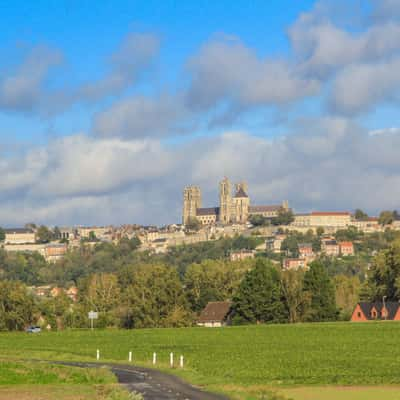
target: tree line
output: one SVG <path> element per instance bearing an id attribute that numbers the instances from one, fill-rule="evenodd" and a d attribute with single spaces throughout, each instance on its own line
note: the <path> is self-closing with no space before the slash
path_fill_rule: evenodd
<path id="1" fill-rule="evenodd" d="M 153 255 L 139 251 L 137 241 L 125 239 L 118 244 L 98 243 L 93 248 L 83 245 L 78 249 L 68 252 L 65 258 L 54 264 L 48 264 L 38 253 L 10 253 L 0 250 L 0 330 L 22 329 L 27 325 L 39 321 L 45 326 L 50 325 L 53 329 L 73 327 L 78 328 L 88 327 L 87 313 L 91 310 L 99 311 L 98 327 L 142 328 L 147 327 L 176 327 L 193 325 L 201 311 L 209 301 L 231 300 L 233 304 L 233 324 L 317 321 L 329 321 L 348 318 L 353 307 L 360 298 L 374 300 L 387 296 L 387 300 L 398 300 L 400 296 L 400 240 L 394 236 L 392 241 L 373 258 L 364 273 L 368 276 L 362 281 L 350 265 L 341 270 L 332 258 L 323 258 L 311 263 L 309 270 L 287 271 L 282 270 L 279 263 L 262 255 L 253 259 L 231 262 L 228 257 L 230 252 L 242 248 L 255 249 L 260 239 L 240 237 L 172 248 L 167 254 Z M 53 298 L 38 298 L 26 287 L 40 284 L 51 284 L 66 288 L 74 284 L 79 288 L 78 298 L 75 304 L 64 292 Z"/>

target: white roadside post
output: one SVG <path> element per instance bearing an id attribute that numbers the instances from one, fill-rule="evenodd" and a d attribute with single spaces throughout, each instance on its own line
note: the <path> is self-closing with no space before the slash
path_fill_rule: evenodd
<path id="1" fill-rule="evenodd" d="M 155 365 L 156 364 L 157 356 L 155 352 L 153 354 L 153 365 Z"/>
<path id="2" fill-rule="evenodd" d="M 184 364 L 184 358 L 182 354 L 180 357 L 180 368 L 183 368 Z"/>
<path id="3" fill-rule="evenodd" d="M 96 359 L 99 360 L 100 358 L 100 352 L 98 348 L 96 354 Z"/>
<path id="4" fill-rule="evenodd" d="M 170 354 L 170 364 L 171 368 L 173 368 L 174 362 L 174 357 L 172 351 Z"/>
<path id="5" fill-rule="evenodd" d="M 130 350 L 128 358 L 130 363 L 131 361 L 132 363 L 132 353 Z"/>

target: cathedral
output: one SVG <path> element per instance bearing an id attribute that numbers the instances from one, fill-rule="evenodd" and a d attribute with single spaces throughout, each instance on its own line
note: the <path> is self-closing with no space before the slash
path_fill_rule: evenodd
<path id="1" fill-rule="evenodd" d="M 184 189 L 183 196 L 183 225 L 187 224 L 193 217 L 198 220 L 204 225 L 209 225 L 219 223 L 224 225 L 231 224 L 242 224 L 247 223 L 250 216 L 255 215 L 260 215 L 267 218 L 277 217 L 279 210 L 289 210 L 288 202 L 284 201 L 281 205 L 251 206 L 248 194 L 248 188 L 247 183 L 243 182 L 235 184 L 234 188 L 229 180 L 226 176 L 219 184 L 219 207 L 203 208 L 202 204 L 201 189 L 197 186 L 189 186 Z"/>

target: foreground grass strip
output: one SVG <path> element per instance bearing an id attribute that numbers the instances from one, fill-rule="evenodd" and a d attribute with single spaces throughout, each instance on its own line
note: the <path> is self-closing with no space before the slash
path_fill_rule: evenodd
<path id="1" fill-rule="evenodd" d="M 153 352 L 157 352 L 157 367 L 169 371 L 169 355 L 171 351 L 178 357 L 181 353 L 185 358 L 185 369 L 176 368 L 173 372 L 198 385 L 207 388 L 225 390 L 228 384 L 244 389 L 256 386 L 283 387 L 293 385 L 377 385 L 400 384 L 398 370 L 400 363 L 400 347 L 395 345 L 400 335 L 400 323 L 392 322 L 354 324 L 344 323 L 252 326 L 217 329 L 196 328 L 174 329 L 113 330 L 96 331 L 78 330 L 30 335 L 22 333 L 0 333 L 0 355 L 4 358 L 33 358 L 66 360 L 95 361 L 97 348 L 101 353 L 101 361 L 112 361 L 128 363 L 128 353 L 132 350 L 134 363 L 150 366 Z"/>

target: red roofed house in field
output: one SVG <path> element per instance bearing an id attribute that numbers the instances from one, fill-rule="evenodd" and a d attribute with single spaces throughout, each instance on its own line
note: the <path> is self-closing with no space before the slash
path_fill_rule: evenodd
<path id="1" fill-rule="evenodd" d="M 379 320 L 385 320 L 400 321 L 400 302 L 391 302 L 389 301 L 384 303 L 382 302 L 361 302 L 357 304 L 355 308 L 351 317 L 351 322 L 361 322 Z"/>
<path id="2" fill-rule="evenodd" d="M 198 326 L 209 327 L 221 327 L 230 324 L 231 318 L 231 311 L 232 303 L 228 301 L 223 302 L 209 302 L 201 313 L 197 323 Z"/>

